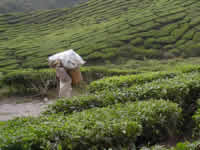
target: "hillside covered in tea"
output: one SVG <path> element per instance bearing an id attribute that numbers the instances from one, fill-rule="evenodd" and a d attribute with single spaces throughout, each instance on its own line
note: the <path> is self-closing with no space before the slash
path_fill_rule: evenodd
<path id="1" fill-rule="evenodd" d="M 50 0 L 1 0 L 0 3 L 0 13 L 20 12 L 27 12 L 36 10 L 41 9 L 53 9 L 58 8 L 71 7 L 82 2 L 84 2 L 84 0 Z"/>
<path id="2" fill-rule="evenodd" d="M 200 142 L 200 61 L 199 57 L 193 58 L 193 56 L 200 56 L 200 0 L 90 0 L 89 1 L 70 8 L 37 11 L 33 12 L 4 14 L 0 15 L 0 121 L 0 150 L 137 150 L 199 150 Z M 87 65 L 80 68 L 84 81 L 78 86 L 73 86 L 73 92 L 77 92 L 72 97 L 57 99 L 57 82 L 55 69 L 48 69 L 47 58 L 51 55 L 72 48 L 87 61 Z M 12 104 L 19 109 L 26 105 L 26 98 L 31 98 L 31 103 L 36 103 L 36 98 L 40 98 L 38 109 L 48 101 L 55 99 L 39 116 L 34 117 L 30 110 L 20 116 L 30 116 L 28 117 L 19 117 L 12 120 L 1 120 L 1 117 L 9 116 L 8 106 Z M 10 97 L 18 97 L 18 101 L 11 102 Z"/>
<path id="3" fill-rule="evenodd" d="M 70 9 L 62 9 L 24 13 L 6 14 L 0 16 L 0 71 L 21 68 L 40 68 L 47 67 L 47 57 L 52 54 L 68 49 L 73 49 L 81 55 L 89 64 L 101 62 L 119 62 L 124 59 L 165 58 L 170 58 L 180 56 L 184 57 L 199 56 L 200 40 L 200 2 L 197 0 L 142 0 L 91 0 L 89 1 Z"/>

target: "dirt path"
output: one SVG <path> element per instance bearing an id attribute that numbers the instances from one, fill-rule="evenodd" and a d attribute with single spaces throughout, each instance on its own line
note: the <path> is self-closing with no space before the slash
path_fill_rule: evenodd
<path id="1" fill-rule="evenodd" d="M 12 119 L 16 117 L 27 116 L 36 116 L 40 115 L 40 114 L 47 106 L 49 104 L 53 103 L 53 100 L 50 100 L 46 101 L 37 99 L 25 98 L 18 98 L 14 97 L 16 98 L 8 98 L 1 100 L 0 101 L 0 121 L 4 121 Z"/>

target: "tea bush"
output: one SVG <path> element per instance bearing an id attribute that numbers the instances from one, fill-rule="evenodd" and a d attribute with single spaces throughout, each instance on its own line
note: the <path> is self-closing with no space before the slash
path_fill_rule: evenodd
<path id="1" fill-rule="evenodd" d="M 38 70 L 29 69 L 27 70 L 21 70 L 13 71 L 3 76 L 2 83 L 5 85 L 9 86 L 10 90 L 11 93 L 22 94 L 24 95 L 28 93 L 36 93 L 40 95 L 46 95 L 48 90 L 49 89 L 56 86 L 56 80 L 55 71 L 53 70 L 48 69 Z"/>
<path id="2" fill-rule="evenodd" d="M 195 123 L 195 126 L 193 130 L 193 134 L 195 137 L 199 137 L 200 133 L 200 110 L 199 106 L 200 102 L 199 104 L 200 101 L 198 99 L 198 107 L 197 105 L 198 108 L 193 115 L 192 118 Z"/>
<path id="3" fill-rule="evenodd" d="M 200 141 L 195 141 L 193 142 L 183 142 L 185 143 L 181 142 L 177 143 L 175 147 L 171 149 L 174 150 L 199 150 L 200 148 Z"/>
<path id="4" fill-rule="evenodd" d="M 197 0 L 181 1 L 183 0 L 165 1 L 160 1 L 142 0 L 144 1 L 136 0 L 129 1 L 125 0 L 117 0 L 113 1 L 107 0 L 90 0 L 87 2 L 69 9 L 59 9 L 26 13 L 16 13 L 0 15 L 0 31 L 1 35 L 0 40 L 0 71 L 11 70 L 21 68 L 33 68 L 37 69 L 47 67 L 47 58 L 51 55 L 72 48 L 84 58 L 88 64 L 98 64 L 99 62 L 104 65 L 107 61 L 114 62 L 118 61 L 122 58 L 126 59 L 138 59 L 143 60 L 146 58 L 157 58 L 157 59 L 181 56 L 183 57 L 196 56 L 200 55 L 198 51 L 199 47 L 199 22 L 200 18 L 199 7 L 200 5 Z"/>
<path id="5" fill-rule="evenodd" d="M 5 85 L 10 87 L 10 94 L 23 94 L 21 95 L 37 93 L 35 94 L 45 95 L 49 89 L 57 87 L 56 86 L 56 77 L 55 70 L 53 69 L 42 69 L 38 70 L 28 69 L 22 70 L 18 69 L 20 70 L 12 71 L 4 75 L 0 81 L 0 88 L 1 86 L 1 82 Z M 122 75 L 136 73 L 138 72 L 130 69 L 129 70 L 113 69 L 109 69 L 105 67 L 84 67 L 80 69 L 83 75 L 84 81 L 89 82 L 103 77 L 104 76 Z"/>
<path id="6" fill-rule="evenodd" d="M 95 81 L 90 84 L 89 89 L 91 92 L 98 91 L 108 88 L 112 89 L 115 88 L 129 86 L 136 83 L 139 84 L 147 82 L 160 78 L 166 78 L 164 77 L 170 78 L 175 76 L 178 72 L 182 72 L 186 73 L 194 71 L 200 71 L 200 65 L 193 65 L 188 60 L 183 64 L 179 65 L 171 70 L 169 65 L 162 65 L 163 70 L 169 70 L 168 72 L 164 71 L 164 72 L 151 73 L 147 73 L 139 75 L 132 75 L 134 74 L 138 74 L 146 72 L 144 68 L 141 68 L 145 65 L 143 63 L 141 67 L 135 69 L 127 69 L 117 68 L 115 64 L 114 67 L 110 66 L 96 66 L 82 67 L 81 70 L 84 80 L 84 81 L 88 82 Z M 36 93 L 38 94 L 42 93 L 46 93 L 46 90 L 53 87 L 56 87 L 55 74 L 55 70 L 51 69 L 41 69 L 37 70 L 29 69 L 19 70 L 21 69 L 14 71 L 9 71 L 9 73 L 3 73 L 0 76 L 0 86 L 9 86 L 11 91 L 10 90 L 10 94 L 23 94 L 21 95 L 28 94 Z M 122 75 L 119 77 L 113 77 L 100 79 L 104 77 L 115 76 L 118 75 Z M 152 68 L 147 71 L 153 70 L 152 71 L 156 68 L 152 66 L 150 67 Z M 185 65 L 185 63 L 189 63 L 192 65 Z M 192 60 L 193 63 L 199 63 L 194 61 L 196 60 Z M 45 90 L 45 85 L 50 85 L 48 86 Z M 155 61 L 155 65 L 159 63 Z M 51 84 L 48 84 L 49 81 L 51 81 Z M 37 82 L 36 86 L 33 84 Z M 98 79 L 102 80 L 94 81 Z M 45 77 L 45 82 L 44 80 Z"/>
<path id="7" fill-rule="evenodd" d="M 6 122 L 0 121 L 0 126 L 2 126 L 6 124 Z"/>
<path id="8" fill-rule="evenodd" d="M 97 92 L 107 89 L 122 88 L 126 87 L 130 87 L 132 85 L 136 84 L 140 84 L 140 85 L 147 82 L 150 82 L 157 79 L 164 78 L 172 78 L 177 75 L 176 74 L 175 72 L 168 73 L 168 72 L 150 72 L 146 73 L 137 75 L 133 75 L 119 76 L 110 77 L 95 81 L 91 83 L 90 83 L 89 87 L 89 91 L 92 92 L 98 91 Z"/>
<path id="9" fill-rule="evenodd" d="M 121 104 L 117 104 L 111 107 L 101 108 L 96 108 L 80 112 L 65 116 L 57 114 L 49 116 L 42 116 L 39 118 L 19 118 L 9 121 L 4 125 L 0 127 L 0 149 L 5 150 L 25 150 L 29 149 L 33 150 L 46 149 L 63 149 L 67 150 L 69 149 L 73 150 L 80 149 L 93 149 L 95 148 L 100 149 L 114 147 L 118 145 L 127 146 L 127 144 L 134 143 L 139 136 L 150 141 L 159 140 L 160 137 L 165 137 L 170 136 L 169 133 L 173 133 L 175 134 L 182 120 L 181 109 L 177 104 L 163 100 L 149 100 L 149 101 Z"/>
<path id="10" fill-rule="evenodd" d="M 137 97 L 139 99 L 147 99 L 151 97 L 152 98 L 160 98 L 169 99 L 182 105 L 190 104 L 194 102 L 200 95 L 199 96 L 200 84 L 200 73 L 198 72 L 194 72 L 186 74 L 181 74 L 171 79 L 159 79 L 149 83 L 143 84 L 142 86 L 138 85 L 133 85 L 129 90 L 133 92 L 136 98 Z"/>
<path id="11" fill-rule="evenodd" d="M 200 146 L 200 141 L 195 141 L 193 142 L 183 142 L 185 143 L 181 142 L 177 143 L 176 146 L 169 148 L 164 147 L 166 146 L 160 146 L 158 145 L 150 147 L 151 148 L 145 147 L 144 147 L 139 150 L 199 150 Z"/>
<path id="12" fill-rule="evenodd" d="M 88 67 L 83 67 L 82 66 L 81 71 L 83 75 L 84 80 L 88 82 L 94 81 L 95 80 L 103 78 L 101 77 L 106 77 L 120 75 L 137 74 L 142 72 L 142 71 L 130 69 L 124 69 L 112 68 L 104 66 L 92 66 Z"/>
<path id="13" fill-rule="evenodd" d="M 144 83 L 153 81 L 153 80 L 166 78 L 172 78 L 178 75 L 182 72 L 183 73 L 187 73 L 195 71 L 200 71 L 200 66 L 198 65 L 179 65 L 181 66 L 177 66 L 176 71 L 172 71 L 154 72 L 149 72 L 142 74 L 137 75 L 133 75 L 117 76 L 104 78 L 96 81 L 91 82 L 89 86 L 89 90 L 90 92 L 94 92 L 96 91 L 98 92 L 106 89 L 121 88 L 128 87 L 135 84 L 140 84 L 140 85 Z"/>
<path id="14" fill-rule="evenodd" d="M 193 73 L 182 74 L 170 79 L 161 79 L 157 80 L 141 85 L 135 85 L 129 88 L 109 90 L 107 90 L 94 94 L 88 96 L 74 97 L 67 99 L 63 99 L 57 100 L 55 104 L 50 105 L 48 109 L 45 113 L 55 113 L 59 112 L 70 113 L 74 111 L 80 111 L 91 108 L 96 107 L 102 107 L 115 104 L 116 103 L 125 103 L 129 101 L 143 100 L 151 98 L 161 99 L 159 98 L 168 99 L 177 103 L 181 105 L 184 109 L 193 110 L 189 106 L 196 103 L 195 100 L 199 98 L 200 84 L 200 72 L 191 72 Z"/>

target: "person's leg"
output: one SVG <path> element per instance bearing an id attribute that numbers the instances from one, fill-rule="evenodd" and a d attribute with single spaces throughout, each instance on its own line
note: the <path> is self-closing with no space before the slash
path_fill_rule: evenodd
<path id="1" fill-rule="evenodd" d="M 63 94 L 64 96 L 64 85 L 65 83 L 61 81 L 60 80 L 59 89 L 59 98 L 64 97 Z"/>
<path id="2" fill-rule="evenodd" d="M 58 77 L 56 75 L 56 91 L 58 94 L 59 97 L 60 89 L 60 82 Z"/>
<path id="3" fill-rule="evenodd" d="M 66 81 L 64 88 L 65 92 L 64 96 L 68 98 L 72 96 L 72 88 L 71 83 L 67 82 Z"/>
<path id="4" fill-rule="evenodd" d="M 59 97 L 63 97 L 68 98 L 72 96 L 72 87 L 70 83 L 71 82 L 61 82 L 60 84 L 60 88 Z"/>

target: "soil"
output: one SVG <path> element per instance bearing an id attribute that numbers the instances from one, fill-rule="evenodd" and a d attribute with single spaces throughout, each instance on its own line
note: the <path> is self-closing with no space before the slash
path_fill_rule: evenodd
<path id="1" fill-rule="evenodd" d="M 47 93 L 49 98 L 48 100 L 45 100 L 45 98 L 33 97 L 15 97 L 17 96 L 9 97 L 1 97 L 1 93 L 0 96 L 0 121 L 5 121 L 13 119 L 16 117 L 32 116 L 36 116 L 35 117 L 40 115 L 42 111 L 44 111 L 46 107 L 56 101 L 57 98 L 58 100 L 57 93 L 58 93 L 57 90 L 53 89 Z M 85 89 L 86 88 L 78 88 L 74 87 L 72 92 L 72 96 L 76 96 L 88 94 L 87 93 Z"/>
<path id="2" fill-rule="evenodd" d="M 14 117 L 31 116 L 39 116 L 42 111 L 44 111 L 48 104 L 50 104 L 54 102 L 56 100 L 51 100 L 35 98 L 17 97 L 9 97 L 11 98 L 6 98 L 2 100 L 0 100 L 0 121 L 6 121 L 12 119 L 16 118 Z"/>

